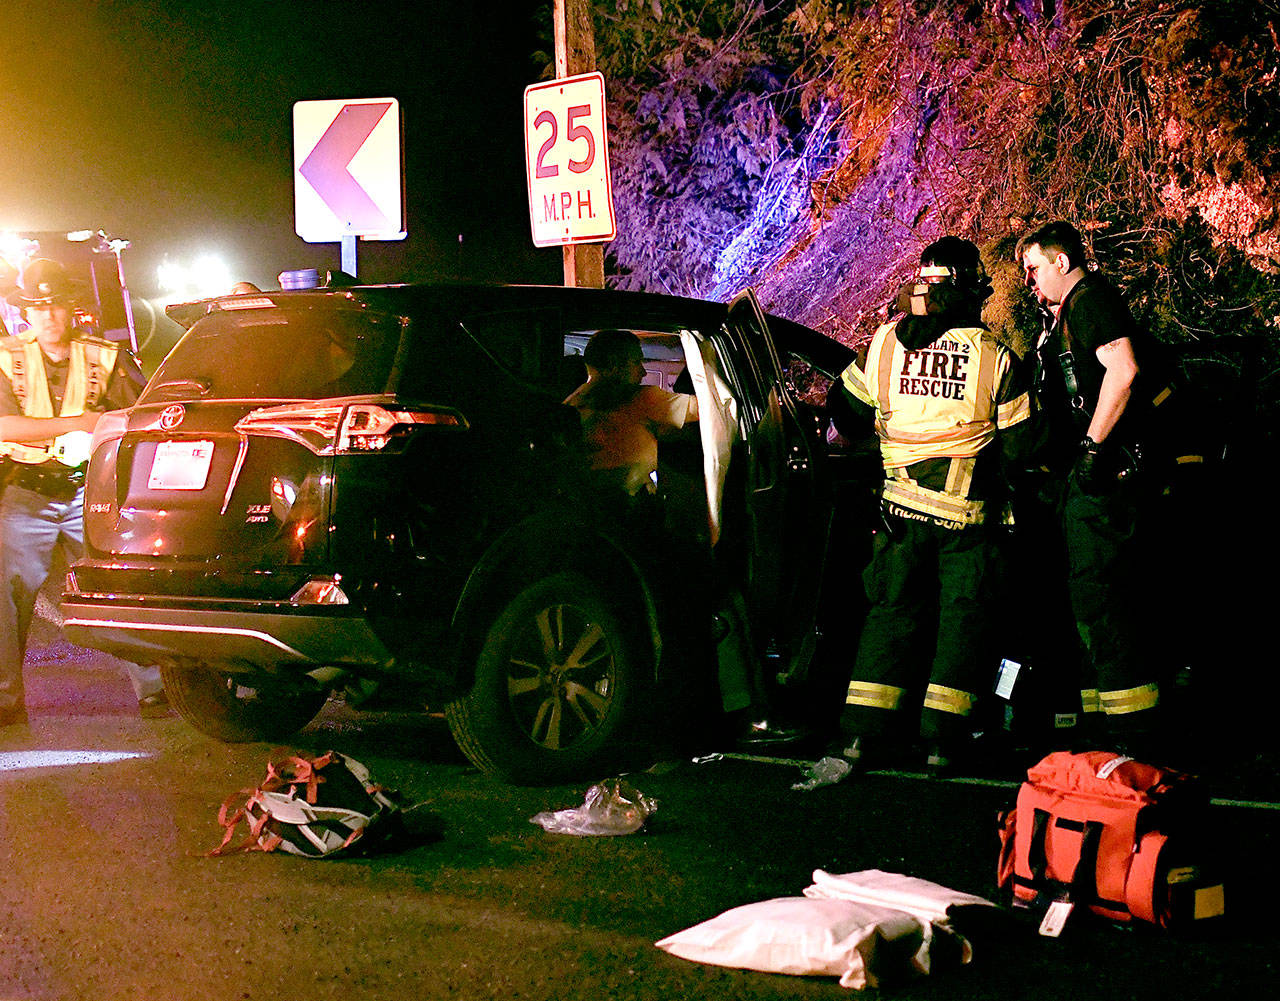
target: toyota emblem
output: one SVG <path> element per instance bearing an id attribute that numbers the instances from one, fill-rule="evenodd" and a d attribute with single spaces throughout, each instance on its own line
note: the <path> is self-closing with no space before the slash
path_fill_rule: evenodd
<path id="1" fill-rule="evenodd" d="M 182 422 L 185 416 L 185 407 L 180 404 L 174 404 L 167 407 L 162 411 L 159 419 L 160 427 L 165 430 L 171 430 L 179 426 Z"/>

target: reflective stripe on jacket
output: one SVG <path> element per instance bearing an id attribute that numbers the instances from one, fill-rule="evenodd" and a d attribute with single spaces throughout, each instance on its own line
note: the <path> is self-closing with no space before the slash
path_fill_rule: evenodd
<path id="1" fill-rule="evenodd" d="M 981 522 L 985 516 L 982 500 L 969 498 L 974 460 L 994 440 L 997 432 L 1025 421 L 1030 415 L 1030 400 L 1025 392 L 1006 402 L 998 402 L 1013 365 L 1013 355 L 982 327 L 956 327 L 917 351 L 906 348 L 897 337 L 897 322 L 881 325 L 867 351 L 865 370 L 855 362 L 841 376 L 844 387 L 862 402 L 874 408 L 886 478 L 883 497 L 888 502 L 957 527 Z M 916 483 L 905 471 L 916 462 L 943 457 L 953 460 L 944 490 L 933 490 Z"/>
<path id="2" fill-rule="evenodd" d="M 79 415 L 97 405 L 104 394 L 117 358 L 118 348 L 111 342 L 77 335 L 70 343 L 70 361 L 64 393 L 59 411 L 55 413 L 48 382 L 43 353 L 36 340 L 18 337 L 0 339 L 0 371 L 9 381 L 25 416 L 39 418 Z M 50 439 L 44 442 L 26 443 L 0 442 L 0 453 L 22 463 L 38 464 L 51 458 L 54 441 Z"/>

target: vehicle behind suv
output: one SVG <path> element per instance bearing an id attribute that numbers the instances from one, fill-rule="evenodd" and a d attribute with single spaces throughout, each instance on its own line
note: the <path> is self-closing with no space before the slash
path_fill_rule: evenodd
<path id="1" fill-rule="evenodd" d="M 698 639 L 711 631 L 712 598 L 694 593 L 670 534 L 601 501 L 586 467 L 577 412 L 561 403 L 583 377 L 580 348 L 594 331 L 620 327 L 636 331 L 647 345 L 652 379 L 670 381 L 684 367 L 703 416 L 682 446 L 697 511 L 687 544 L 714 548 L 715 591 L 740 596 L 771 677 L 803 678 L 815 646 L 818 587 L 832 514 L 820 420 L 795 398 L 784 374 L 780 339 L 808 351 L 812 364 L 837 372 L 849 352 L 814 331 L 764 316 L 750 294 L 731 305 L 599 290 L 529 287 L 361 286 L 226 297 L 170 310 L 191 327 L 153 375 L 135 407 L 103 418 L 95 436 L 85 495 L 86 556 L 70 572 L 63 607 L 70 639 L 142 663 L 159 663 L 172 704 L 196 728 L 221 740 L 281 739 L 311 721 L 334 688 L 371 683 L 442 706 L 459 747 L 480 768 L 516 781 L 558 780 L 589 773 L 666 720 L 691 678 L 715 679 L 716 665 Z M 663 463 L 659 497 L 682 475 Z"/>

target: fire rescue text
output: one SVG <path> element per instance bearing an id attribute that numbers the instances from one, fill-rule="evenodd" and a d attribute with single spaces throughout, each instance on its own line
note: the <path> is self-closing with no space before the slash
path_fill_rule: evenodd
<path id="1" fill-rule="evenodd" d="M 967 375 L 966 370 L 970 346 L 964 344 L 940 339 L 925 350 L 907 350 L 900 374 L 899 392 L 904 395 L 923 396 L 958 400 L 963 398 Z"/>

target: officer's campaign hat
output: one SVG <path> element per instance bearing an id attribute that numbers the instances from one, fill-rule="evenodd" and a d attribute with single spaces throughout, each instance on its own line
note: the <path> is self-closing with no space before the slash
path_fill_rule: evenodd
<path id="1" fill-rule="evenodd" d="M 55 260 L 40 258 L 32 261 L 23 269 L 18 288 L 8 295 L 6 301 L 11 305 L 24 309 L 59 304 L 72 305 L 84 289 L 83 283 L 73 280 L 63 265 Z"/>

